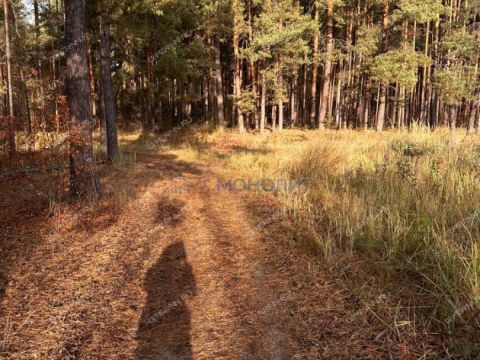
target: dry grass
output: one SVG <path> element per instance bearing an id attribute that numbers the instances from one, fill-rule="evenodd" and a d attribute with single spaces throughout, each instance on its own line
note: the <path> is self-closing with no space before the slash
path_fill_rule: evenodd
<path id="1" fill-rule="evenodd" d="M 248 135 L 242 136 L 228 132 L 200 132 L 193 128 L 190 134 L 182 138 L 183 155 L 216 161 L 227 168 L 234 169 L 252 178 L 267 177 L 311 178 L 313 186 L 303 195 L 286 192 L 277 194 L 295 224 L 298 238 L 332 264 L 332 270 L 344 272 L 347 285 L 356 296 L 363 297 L 375 288 L 378 294 L 392 294 L 399 308 L 415 320 L 417 329 L 429 329 L 442 333 L 451 351 L 465 358 L 476 358 L 480 353 L 475 337 L 480 325 L 478 317 L 480 309 L 480 207 L 480 165 L 480 148 L 477 136 L 466 137 L 463 133 L 452 134 L 449 130 L 440 130 L 434 133 L 420 129 L 407 133 L 388 132 L 381 134 L 372 132 L 328 131 L 322 132 L 293 130 L 261 136 Z"/>

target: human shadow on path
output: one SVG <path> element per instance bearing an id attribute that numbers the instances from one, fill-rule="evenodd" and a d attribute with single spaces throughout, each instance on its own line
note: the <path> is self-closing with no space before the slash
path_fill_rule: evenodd
<path id="1" fill-rule="evenodd" d="M 159 360 L 192 360 L 192 351 L 190 334 L 191 328 L 191 315 L 185 301 L 194 296 L 196 292 L 195 281 L 191 265 L 187 263 L 185 248 L 183 242 L 176 242 L 167 247 L 156 264 L 148 270 L 145 281 L 147 296 L 146 304 L 139 322 L 137 333 L 138 346 L 136 352 L 136 358 L 144 360 L 152 359 Z"/>
<path id="2" fill-rule="evenodd" d="M 0 272 L 0 316 L 2 313 L 2 304 L 3 298 L 5 295 L 8 282 L 8 281 L 5 275 Z"/>

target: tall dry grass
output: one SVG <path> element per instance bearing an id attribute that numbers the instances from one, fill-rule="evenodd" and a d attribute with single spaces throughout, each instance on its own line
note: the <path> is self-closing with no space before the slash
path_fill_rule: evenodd
<path id="1" fill-rule="evenodd" d="M 387 132 L 383 134 L 342 131 L 287 131 L 262 137 L 253 135 L 239 136 L 233 133 L 205 132 L 194 129 L 183 138 L 183 147 L 196 156 L 214 159 L 251 177 L 271 177 L 310 178 L 312 186 L 303 194 L 287 192 L 278 194 L 295 223 L 299 236 L 311 245 L 327 260 L 333 263 L 342 258 L 358 255 L 377 271 L 388 286 L 390 292 L 396 292 L 403 301 L 417 308 L 427 321 L 450 331 L 457 326 L 474 326 L 480 303 L 480 144 L 477 137 L 469 137 L 444 130 L 435 132 L 419 129 L 406 133 Z"/>
<path id="2" fill-rule="evenodd" d="M 411 283 L 418 302 L 431 305 L 429 317 L 442 323 L 453 314 L 459 312 L 453 323 L 475 317 L 475 307 L 460 313 L 465 304 L 478 302 L 480 298 L 480 258 L 479 254 L 480 216 L 480 185 L 478 178 L 480 171 L 480 150 L 473 140 L 447 134 L 433 134 L 416 132 L 405 135 L 387 135 L 382 138 L 351 134 L 337 140 L 326 138 L 305 151 L 300 160 L 291 162 L 288 171 L 292 176 L 305 176 L 313 179 L 314 188 L 302 199 L 291 198 L 286 194 L 285 199 L 294 210 L 298 222 L 307 227 L 317 247 L 327 259 L 333 259 L 340 253 L 359 253 L 381 264 L 390 278 L 398 278 Z"/>

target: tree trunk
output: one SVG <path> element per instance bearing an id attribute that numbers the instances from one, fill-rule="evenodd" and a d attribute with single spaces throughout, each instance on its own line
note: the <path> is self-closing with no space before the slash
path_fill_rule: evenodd
<path id="1" fill-rule="evenodd" d="M 368 131 L 369 125 L 370 110 L 371 102 L 370 82 L 370 80 L 367 80 L 367 83 L 365 87 L 367 92 L 366 97 L 364 104 L 364 110 L 363 117 L 364 129 Z"/>
<path id="2" fill-rule="evenodd" d="M 278 102 L 278 110 L 279 114 L 278 119 L 278 130 L 280 131 L 284 130 L 283 129 L 284 111 L 283 102 L 284 101 L 280 100 Z"/>
<path id="3" fill-rule="evenodd" d="M 255 108 L 251 115 L 251 121 L 255 128 L 258 128 L 258 111 L 257 113 L 258 105 L 258 99 L 257 95 L 258 91 L 256 69 L 255 63 L 253 59 L 249 59 L 248 68 L 248 72 L 250 81 L 250 85 L 254 96 Z M 247 0 L 248 18 L 248 28 L 249 44 L 253 44 L 253 30 L 254 22 L 253 9 L 254 3 L 253 5 L 253 0 Z"/>
<path id="4" fill-rule="evenodd" d="M 94 69 L 93 55 L 93 51 L 90 45 L 90 41 L 87 41 L 88 56 L 89 76 L 89 83 L 91 95 L 92 115 L 94 123 L 96 123 L 97 113 L 96 92 L 96 85 Z"/>
<path id="5" fill-rule="evenodd" d="M 97 200 L 99 195 L 99 184 L 95 169 L 95 161 L 93 156 L 92 139 L 92 122 L 88 73 L 87 53 L 85 44 L 81 39 L 85 33 L 85 0 L 65 0 L 65 37 L 66 45 L 77 43 L 67 55 L 66 76 L 67 99 L 69 111 L 70 131 L 70 182 L 72 195 L 87 198 L 93 201 Z"/>
<path id="6" fill-rule="evenodd" d="M 383 131 L 384 124 L 385 120 L 385 116 L 386 98 L 387 89 L 385 84 L 380 84 L 379 99 L 379 106 L 377 116 L 377 123 L 376 130 L 380 132 Z M 387 47 L 386 34 L 389 22 L 388 18 L 389 12 L 389 0 L 384 0 L 383 24 L 382 27 L 382 47 L 385 52 Z"/>
<path id="7" fill-rule="evenodd" d="M 379 103 L 378 108 L 377 119 L 376 130 L 380 132 L 383 131 L 386 109 L 386 86 L 384 85 L 380 85 L 379 98 Z"/>
<path id="8" fill-rule="evenodd" d="M 327 6 L 328 16 L 326 33 L 327 39 L 327 50 L 324 71 L 322 98 L 320 106 L 318 122 L 319 128 L 325 128 L 326 124 L 326 119 L 327 111 L 329 106 L 330 94 L 330 80 L 332 68 L 332 58 L 331 60 L 333 49 L 333 0 L 327 0 Z"/>
<path id="9" fill-rule="evenodd" d="M 478 90 L 477 94 L 477 98 L 474 104 L 471 117 L 473 117 L 472 134 L 475 130 L 475 117 L 478 117 L 478 128 L 479 129 L 476 131 L 480 133 L 480 90 Z"/>
<path id="10" fill-rule="evenodd" d="M 117 135 L 116 114 L 115 99 L 114 101 L 111 71 L 111 55 L 110 26 L 109 22 L 106 18 L 102 17 L 100 21 L 101 25 L 100 33 L 101 41 L 100 47 L 101 49 L 101 67 L 102 89 L 103 94 L 102 99 L 104 103 L 107 144 L 107 154 L 110 162 L 116 162 L 119 158 L 119 152 Z"/>
<path id="11" fill-rule="evenodd" d="M 344 72 L 343 67 L 343 63 L 340 63 L 340 67 L 338 76 L 338 80 L 336 96 L 336 125 L 337 129 L 347 128 L 347 122 L 343 121 L 342 110 L 342 104 L 341 106 L 342 101 L 341 97 L 342 91 Z"/>
<path id="12" fill-rule="evenodd" d="M 449 109 L 450 127 L 452 131 L 455 131 L 456 129 L 457 122 L 458 110 L 456 105 L 451 105 L 450 104 Z"/>
<path id="13" fill-rule="evenodd" d="M 297 125 L 298 112 L 297 111 L 297 103 L 296 99 L 298 91 L 297 92 L 298 78 L 296 75 L 291 85 L 290 98 L 290 127 L 293 127 Z"/>
<path id="14" fill-rule="evenodd" d="M 276 112 L 277 112 L 277 108 L 274 104 L 273 106 L 272 104 L 271 109 L 272 127 L 272 131 L 276 131 L 276 121 L 277 117 Z"/>
<path id="15" fill-rule="evenodd" d="M 319 55 L 319 12 L 320 14 L 319 5 L 319 0 L 315 0 L 314 5 L 314 24 L 313 49 L 312 48 L 313 56 L 312 67 L 311 90 L 311 100 L 310 119 L 311 127 L 315 126 L 316 117 L 317 111 L 317 79 L 318 75 Z"/>
<path id="16" fill-rule="evenodd" d="M 106 119 L 106 115 L 104 96 L 103 86 L 104 85 L 100 84 L 100 115 L 101 113 L 100 120 L 100 144 L 101 152 L 102 154 L 106 154 L 108 153 L 107 146 L 107 140 Z M 101 83 L 101 78 L 100 81 Z"/>
<path id="17" fill-rule="evenodd" d="M 261 74 L 262 84 L 261 100 L 260 129 L 260 134 L 264 134 L 265 130 L 266 114 L 266 105 L 267 87 L 265 74 Z"/>
<path id="18" fill-rule="evenodd" d="M 216 92 L 217 117 L 218 124 L 221 128 L 225 127 L 224 107 L 223 88 L 222 68 L 221 63 L 221 54 L 220 43 L 221 42 L 217 41 L 216 58 L 215 57 L 216 68 L 215 74 Z"/>
<path id="19" fill-rule="evenodd" d="M 307 106 L 308 102 L 307 100 L 308 96 L 307 91 L 307 84 L 308 80 L 307 67 L 306 62 L 307 64 L 307 55 L 305 54 L 304 56 L 304 60 L 305 64 L 303 65 L 302 82 L 301 94 L 302 102 L 302 106 L 300 106 L 301 111 L 302 125 L 304 125 L 308 122 L 310 122 L 309 118 L 308 120 L 309 115 L 307 112 Z M 315 124 L 310 124 L 310 126 L 314 125 Z"/>
<path id="20" fill-rule="evenodd" d="M 477 111 L 478 101 L 480 101 L 480 93 L 479 91 L 478 99 L 471 104 L 470 110 L 471 110 L 469 118 L 467 133 L 469 135 L 471 135 L 475 133 L 475 120 Z"/>
<path id="21" fill-rule="evenodd" d="M 15 131 L 14 126 L 14 115 L 13 92 L 12 80 L 11 61 L 11 49 L 9 27 L 9 7 L 8 0 L 4 0 L 4 19 L 6 52 L 7 74 L 8 107 L 9 110 L 8 115 L 7 125 L 8 137 L 8 147 L 9 155 L 12 156 L 16 151 Z"/>
<path id="22" fill-rule="evenodd" d="M 233 18 L 233 31 L 234 67 L 234 95 L 235 101 L 238 101 L 238 98 L 241 94 L 241 80 L 240 71 L 239 44 L 239 37 L 240 17 L 238 13 L 242 10 L 239 4 L 239 0 L 233 0 L 232 6 Z M 240 108 L 236 105 L 237 115 L 237 121 L 240 134 L 245 132 L 244 119 L 243 114 Z"/>
<path id="23" fill-rule="evenodd" d="M 430 93 L 428 88 L 431 66 L 426 64 L 423 68 L 422 90 L 419 97 L 420 105 L 420 116 L 421 122 L 425 124 L 425 125 L 429 125 L 428 116 L 427 117 L 428 112 L 429 106 L 428 106 L 431 100 Z M 427 22 L 425 31 L 426 33 L 425 38 L 425 42 L 424 55 L 428 57 L 429 51 L 429 43 L 430 35 L 429 37 L 430 29 L 430 22 Z"/>
<path id="24" fill-rule="evenodd" d="M 23 90 L 24 94 L 25 105 L 25 109 L 27 118 L 27 134 L 29 139 L 28 144 L 29 150 L 33 149 L 32 148 L 32 144 L 31 142 L 32 136 L 32 123 L 29 98 L 28 92 L 28 88 L 24 78 L 23 70 L 20 70 L 20 77 Z"/>
<path id="25" fill-rule="evenodd" d="M 35 39 L 36 44 L 35 46 L 37 61 L 36 65 L 37 67 L 37 72 L 36 77 L 38 81 L 39 85 L 39 89 L 37 91 L 37 95 L 40 99 L 40 114 L 41 124 L 44 130 L 46 130 L 45 95 L 42 72 L 41 50 L 40 37 L 40 20 L 39 7 L 38 0 L 33 0 L 34 10 Z M 56 56 L 51 57 L 52 66 L 55 67 Z M 55 107 L 56 105 L 56 90 L 55 93 Z M 55 114 L 56 116 L 55 120 L 58 122 L 57 115 L 59 114 Z M 53 76 L 55 79 L 55 73 L 53 70 Z"/>

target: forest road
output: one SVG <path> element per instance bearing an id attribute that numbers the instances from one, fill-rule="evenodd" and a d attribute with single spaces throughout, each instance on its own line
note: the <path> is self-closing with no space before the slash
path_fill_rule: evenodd
<path id="1" fill-rule="evenodd" d="M 270 193 L 221 189 L 215 185 L 220 172 L 213 164 L 201 164 L 171 156 L 141 155 L 139 161 L 144 170 L 129 177 L 122 175 L 102 180 L 105 188 L 110 187 L 110 194 L 93 207 L 63 213 L 51 220 L 63 224 L 52 231 L 38 231 L 39 224 L 32 221 L 21 223 L 6 234 L 1 246 L 0 272 L 4 283 L 0 308 L 0 359 L 68 359 L 183 360 L 315 359 L 396 359 L 388 354 L 399 346 L 381 340 L 385 325 L 345 321 L 353 316 L 347 294 L 329 274 L 320 259 L 308 254 L 295 238 L 292 225 L 282 217 L 277 199 Z M 127 200 L 118 200 L 125 191 Z"/>

